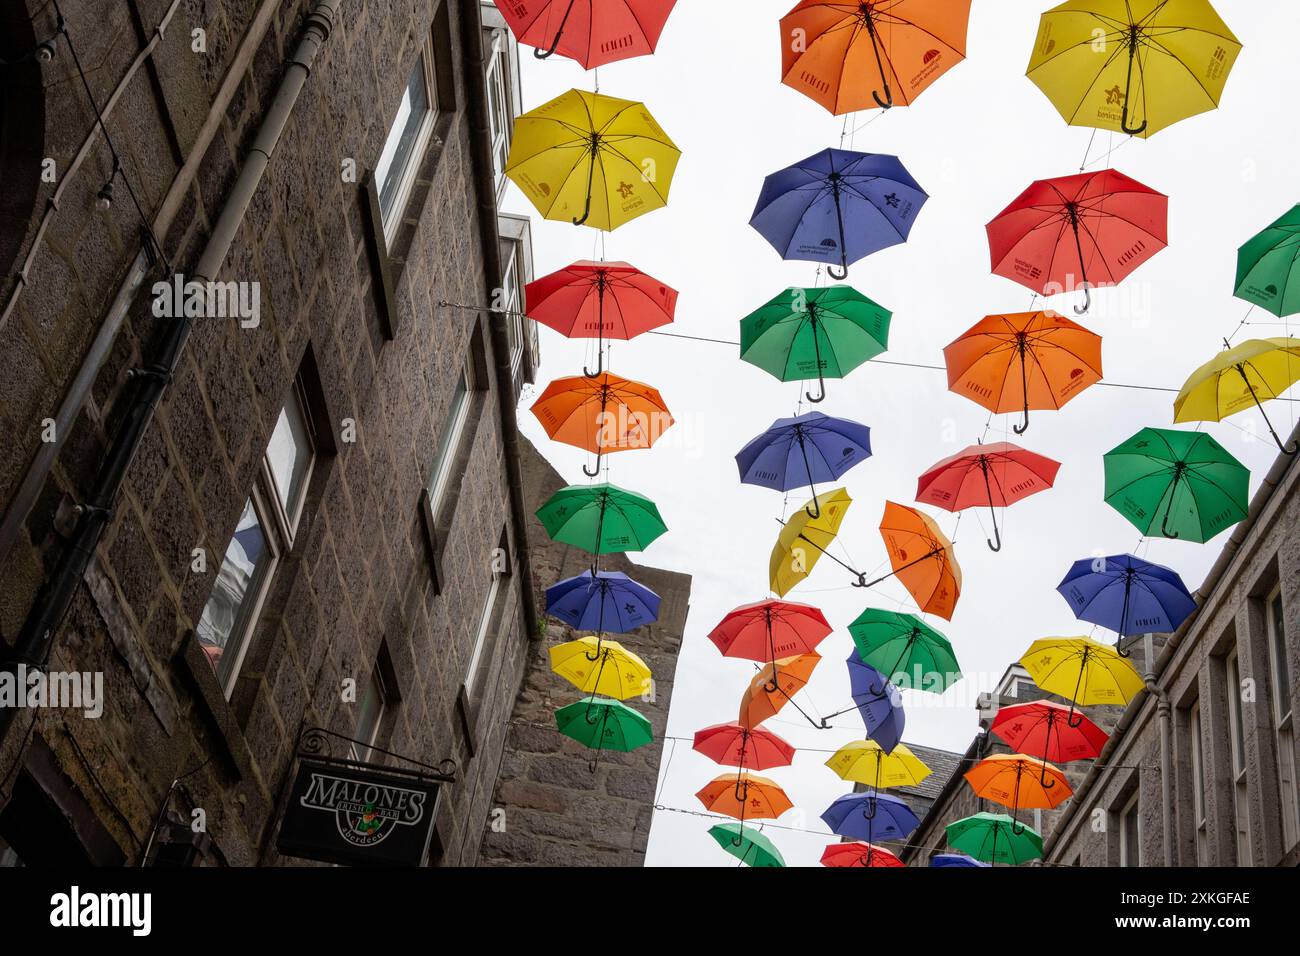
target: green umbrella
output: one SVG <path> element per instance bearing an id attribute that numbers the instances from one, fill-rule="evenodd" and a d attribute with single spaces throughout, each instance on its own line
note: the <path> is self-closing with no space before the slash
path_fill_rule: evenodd
<path id="1" fill-rule="evenodd" d="M 741 358 L 784 381 L 808 380 L 815 375 L 819 379 L 820 395 L 806 395 L 811 402 L 820 402 L 825 396 L 824 377 L 841 378 L 860 365 L 886 350 L 891 313 L 847 285 L 821 288 L 789 288 L 741 321 Z"/>
<path id="2" fill-rule="evenodd" d="M 1235 295 L 1280 317 L 1300 313 L 1300 205 L 1296 205 L 1267 228 L 1239 248 Z"/>
<path id="3" fill-rule="evenodd" d="M 667 530 L 655 504 L 645 497 L 607 483 L 585 486 L 568 486 L 558 491 L 535 513 L 553 540 L 575 546 L 596 554 L 603 554 L 642 550 Z"/>
<path id="4" fill-rule="evenodd" d="M 601 750 L 627 752 L 649 744 L 654 739 L 650 721 L 643 715 L 619 701 L 594 696 L 565 706 L 555 712 L 557 728 L 563 734 L 597 751 L 590 768 L 594 774 Z"/>
<path id="5" fill-rule="evenodd" d="M 743 828 L 743 824 L 725 823 L 710 828 L 709 834 L 728 853 L 752 867 L 785 867 L 786 865 L 781 854 L 771 840 L 756 830 Z"/>
<path id="6" fill-rule="evenodd" d="M 941 693 L 962 676 L 951 643 L 944 635 L 914 615 L 867 607 L 850 625 L 848 629 L 863 662 L 874 668 L 899 687 Z"/>
<path id="7" fill-rule="evenodd" d="M 1207 433 L 1145 428 L 1105 455 L 1105 500 L 1146 535 L 1157 531 L 1166 537 L 1205 543 L 1225 528 L 1247 517 L 1249 471 Z"/>
<path id="8" fill-rule="evenodd" d="M 954 848 L 984 862 L 1000 862 L 1016 865 L 1041 857 L 1043 852 L 1043 838 L 1033 829 L 1017 822 L 1010 815 L 981 812 L 949 824 L 946 828 L 947 842 Z"/>

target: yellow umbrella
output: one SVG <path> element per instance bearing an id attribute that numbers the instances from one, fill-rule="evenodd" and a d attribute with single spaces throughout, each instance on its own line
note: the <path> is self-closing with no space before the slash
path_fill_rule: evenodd
<path id="1" fill-rule="evenodd" d="M 1259 408 L 1266 424 L 1279 448 L 1286 454 L 1295 454 L 1297 448 L 1284 446 L 1262 408 L 1262 401 L 1278 397 L 1300 379 L 1300 338 L 1253 339 L 1226 349 L 1196 370 L 1187 380 L 1174 402 L 1175 423 L 1194 421 L 1219 421 L 1252 405 Z"/>
<path id="2" fill-rule="evenodd" d="M 1082 714 L 1076 723 L 1073 715 L 1073 705 L 1109 704 L 1114 705 L 1125 704 L 1146 685 L 1131 662 L 1119 654 L 1113 647 L 1082 637 L 1068 638 L 1052 637 L 1034 641 L 1019 661 L 1039 688 L 1070 700 L 1072 705 L 1066 721 L 1073 727 L 1082 723 Z"/>
<path id="3" fill-rule="evenodd" d="M 784 525 L 772 550 L 769 565 L 770 586 L 772 591 L 782 597 L 798 583 L 809 575 L 821 555 L 834 539 L 852 500 L 843 487 L 819 494 L 802 508 Z M 810 508 L 818 515 L 813 518 Z"/>
<path id="4" fill-rule="evenodd" d="M 874 740 L 857 740 L 845 745 L 826 761 L 826 765 L 844 780 L 871 785 L 877 789 L 916 785 L 930 775 L 931 770 L 903 744 L 897 744 L 892 752 L 886 753 Z"/>
<path id="5" fill-rule="evenodd" d="M 517 118 L 505 174 L 518 185 L 545 218 L 591 225 L 607 232 L 636 217 L 665 205 L 680 152 L 641 103 L 574 89 Z"/>
<path id="6" fill-rule="evenodd" d="M 597 694 L 622 700 L 645 693 L 651 688 L 652 673 L 642 659 L 616 642 L 588 636 L 554 646 L 549 650 L 552 671 L 568 680 L 586 694 Z"/>
<path id="7" fill-rule="evenodd" d="M 1044 12 L 1027 72 L 1069 124 L 1147 137 L 1178 121 L 1218 107 L 1227 77 L 1242 46 L 1207 0 L 1070 0 Z"/>

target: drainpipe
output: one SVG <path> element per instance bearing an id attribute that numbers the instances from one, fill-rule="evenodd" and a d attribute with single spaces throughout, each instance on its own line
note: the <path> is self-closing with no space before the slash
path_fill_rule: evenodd
<path id="1" fill-rule="evenodd" d="M 466 91 L 474 178 L 487 301 L 492 302 L 502 274 L 497 223 L 496 185 L 494 180 L 487 109 L 486 62 L 483 55 L 481 14 L 478 0 L 461 0 L 459 17 L 466 78 Z M 527 531 L 516 407 L 505 314 L 485 309 L 495 368 L 497 399 L 509 491 L 509 499 L 520 557 L 518 564 L 525 623 L 529 639 L 535 639 L 539 634 L 528 552 Z"/>
<path id="2" fill-rule="evenodd" d="M 110 518 L 115 500 L 157 405 L 176 368 L 193 325 L 192 316 L 175 320 L 159 345 L 153 363 L 142 369 L 133 369 L 131 376 L 136 383 L 135 393 L 99 471 L 88 501 L 75 507 L 78 522 L 70 542 L 59 555 L 55 568 L 42 586 L 15 643 L 10 666 L 20 661 L 40 665 L 47 659 L 56 632 L 70 606 Z M 197 264 L 195 279 L 212 280 L 218 273 L 321 46 L 329 36 L 341 0 L 319 0 L 307 19 L 299 45 L 287 65 L 277 92 Z M 0 741 L 5 737 L 18 708 L 0 709 Z"/>

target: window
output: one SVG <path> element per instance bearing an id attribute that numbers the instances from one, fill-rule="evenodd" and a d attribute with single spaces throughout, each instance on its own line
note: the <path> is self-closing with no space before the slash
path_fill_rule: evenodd
<path id="1" fill-rule="evenodd" d="M 350 749 L 351 759 L 359 761 L 369 761 L 373 755 L 388 705 L 389 697 L 380 667 L 376 665 L 362 690 L 358 703 L 358 714 L 354 737 L 363 744 L 354 743 Z"/>
<path id="2" fill-rule="evenodd" d="M 455 470 L 455 462 L 473 405 L 474 375 L 473 366 L 467 362 L 457 378 L 445 418 L 434 461 L 432 476 L 428 487 L 431 512 L 436 518 Z"/>
<path id="3" fill-rule="evenodd" d="M 512 47 L 507 30 L 494 30 L 491 36 L 491 46 L 486 75 L 489 129 L 491 148 L 496 186 L 499 199 L 506 182 L 505 171 L 510 147 L 514 116 L 512 89 Z"/>
<path id="4" fill-rule="evenodd" d="M 504 270 L 502 287 L 504 292 L 502 306 L 505 311 L 511 372 L 513 377 L 518 371 L 524 348 L 522 306 L 523 299 L 519 273 L 518 255 L 512 251 Z"/>
<path id="5" fill-rule="evenodd" d="M 1120 814 L 1119 839 L 1120 865 L 1127 867 L 1141 867 L 1141 832 L 1138 793 L 1134 794 Z"/>
<path id="6" fill-rule="evenodd" d="M 472 705 L 477 705 L 482 698 L 485 683 L 490 670 L 490 660 L 498 637 L 503 600 L 510 575 L 508 553 L 508 539 L 504 530 L 498 547 L 493 553 L 491 559 L 491 577 L 481 609 L 466 673 L 464 685 L 467 700 Z"/>
<path id="7" fill-rule="evenodd" d="M 1250 849 L 1244 725 L 1242 709 L 1242 687 L 1237 648 L 1233 648 L 1226 660 L 1226 674 L 1230 740 L 1233 797 L 1237 854 L 1237 866 L 1250 866 Z"/>
<path id="8" fill-rule="evenodd" d="M 282 556 L 292 547 L 306 496 L 306 490 L 316 453 L 311 422 L 306 412 L 301 385 L 297 381 L 276 422 L 255 486 L 249 495 L 222 560 L 215 583 L 195 632 L 226 696 L 230 697 L 273 575 Z"/>
<path id="9" fill-rule="evenodd" d="M 502 265 L 502 293 L 496 307 L 505 313 L 512 378 L 516 393 L 522 386 L 521 370 L 525 353 L 530 354 L 529 373 L 535 370 L 538 360 L 535 325 L 525 314 L 527 307 L 524 288 L 532 280 L 533 272 L 531 230 L 528 218 L 509 214 L 502 214 L 497 217 L 500 238 L 500 257 Z"/>
<path id="10" fill-rule="evenodd" d="M 1193 785 L 1193 814 L 1196 826 L 1195 840 L 1197 866 L 1206 866 L 1208 861 L 1208 831 L 1206 809 L 1206 779 L 1202 737 L 1201 714 L 1199 700 L 1192 705 L 1189 720 Z"/>
<path id="11" fill-rule="evenodd" d="M 434 78 L 434 51 L 431 37 L 419 56 L 411 73 L 396 115 L 391 124 L 374 173 L 385 237 L 391 243 L 410 195 L 419 161 L 430 138 L 437 113 Z"/>
<path id="12" fill-rule="evenodd" d="M 1280 800 L 1285 848 L 1290 849 L 1300 840 L 1300 798 L 1297 793 L 1296 769 L 1294 743 L 1290 669 L 1287 654 L 1284 611 L 1280 587 L 1268 597 L 1266 611 L 1270 666 L 1272 681 L 1274 735 L 1279 776 Z"/>

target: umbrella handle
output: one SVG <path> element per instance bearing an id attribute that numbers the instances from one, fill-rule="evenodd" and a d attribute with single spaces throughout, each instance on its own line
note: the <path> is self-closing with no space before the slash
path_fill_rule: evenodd
<path id="1" fill-rule="evenodd" d="M 603 350 L 598 352 L 598 358 L 597 367 L 595 371 L 588 370 L 585 365 L 583 371 L 586 376 L 590 378 L 594 378 L 600 375 L 603 369 Z M 581 224 L 576 222 L 575 222 L 575 224 Z"/>
<path id="2" fill-rule="evenodd" d="M 1029 409 L 1027 404 L 1023 411 L 1023 415 L 1021 424 L 1013 426 L 1013 431 L 1018 435 L 1022 434 L 1029 428 Z"/>
<path id="3" fill-rule="evenodd" d="M 1131 657 L 1132 653 L 1131 651 L 1121 646 L 1122 636 L 1120 636 L 1117 640 L 1115 647 L 1116 654 L 1121 657 L 1126 659 Z"/>
<path id="4" fill-rule="evenodd" d="M 840 267 L 842 271 L 838 273 L 835 271 L 836 267 L 827 265 L 827 272 L 830 277 L 838 281 L 842 281 L 848 277 L 848 269 L 847 264 L 844 264 Z"/>
<path id="5" fill-rule="evenodd" d="M 851 586 L 857 588 L 867 588 L 869 585 L 866 580 L 866 573 L 859 573 L 856 581 L 851 582 Z"/>
<path id="6" fill-rule="evenodd" d="M 1074 312 L 1079 315 L 1083 315 L 1089 311 L 1091 303 L 1090 288 L 1085 281 L 1081 286 L 1085 294 L 1085 298 L 1083 306 L 1074 306 Z"/>
<path id="7" fill-rule="evenodd" d="M 811 518 L 815 519 L 820 517 L 821 513 L 820 505 L 815 495 L 812 500 L 812 507 L 805 506 L 805 511 Z"/>
<path id="8" fill-rule="evenodd" d="M 598 451 L 594 470 L 589 470 L 585 463 L 582 467 L 583 473 L 589 477 L 597 477 L 600 473 L 600 463 L 602 454 Z"/>
<path id="9" fill-rule="evenodd" d="M 826 392 L 824 378 L 819 374 L 819 393 L 816 397 L 810 392 L 806 392 L 805 395 L 809 402 L 816 404 L 822 402 L 826 396 Z"/>
<path id="10" fill-rule="evenodd" d="M 887 82 L 884 85 L 885 98 L 883 101 L 878 91 L 873 90 L 872 95 L 874 100 L 881 109 L 887 110 L 893 107 L 894 103 L 892 92 Z"/>
<path id="11" fill-rule="evenodd" d="M 1044 789 L 1050 789 L 1056 785 L 1056 780 L 1049 780 L 1046 776 L 1046 762 L 1045 760 L 1040 772 L 1040 783 Z"/>
<path id="12" fill-rule="evenodd" d="M 874 794 L 870 801 L 871 811 L 869 814 L 864 806 L 863 811 L 863 817 L 869 820 L 873 820 L 877 814 L 878 810 L 877 800 Z"/>
<path id="13" fill-rule="evenodd" d="M 1128 124 L 1128 109 L 1126 104 L 1122 110 L 1122 117 L 1121 128 L 1124 133 L 1131 135 L 1138 135 L 1145 131 L 1148 125 L 1148 121 L 1144 119 L 1140 126 L 1131 129 Z"/>
<path id="14" fill-rule="evenodd" d="M 1025 826 L 1013 817 L 1011 829 L 1011 834 L 1018 836 L 1025 832 Z"/>
<path id="15" fill-rule="evenodd" d="M 543 60 L 548 58 L 554 54 L 557 48 L 569 16 L 572 10 L 574 4 L 574 0 L 570 0 L 550 48 L 544 51 L 539 48 L 534 49 L 533 54 L 536 59 Z"/>
<path id="16" fill-rule="evenodd" d="M 1161 532 L 1164 537 L 1172 539 L 1176 539 L 1180 538 L 1180 533 L 1170 531 L 1167 526 L 1169 518 L 1169 509 L 1167 509 L 1164 519 L 1162 521 Z"/>
<path id="17" fill-rule="evenodd" d="M 1024 403 L 1022 423 L 1012 428 L 1017 435 L 1023 434 L 1029 426 L 1030 401 L 1028 391 L 1028 383 L 1026 351 L 1027 347 L 1022 332 L 1019 338 L 1018 347 L 1021 369 L 1022 391 Z"/>

